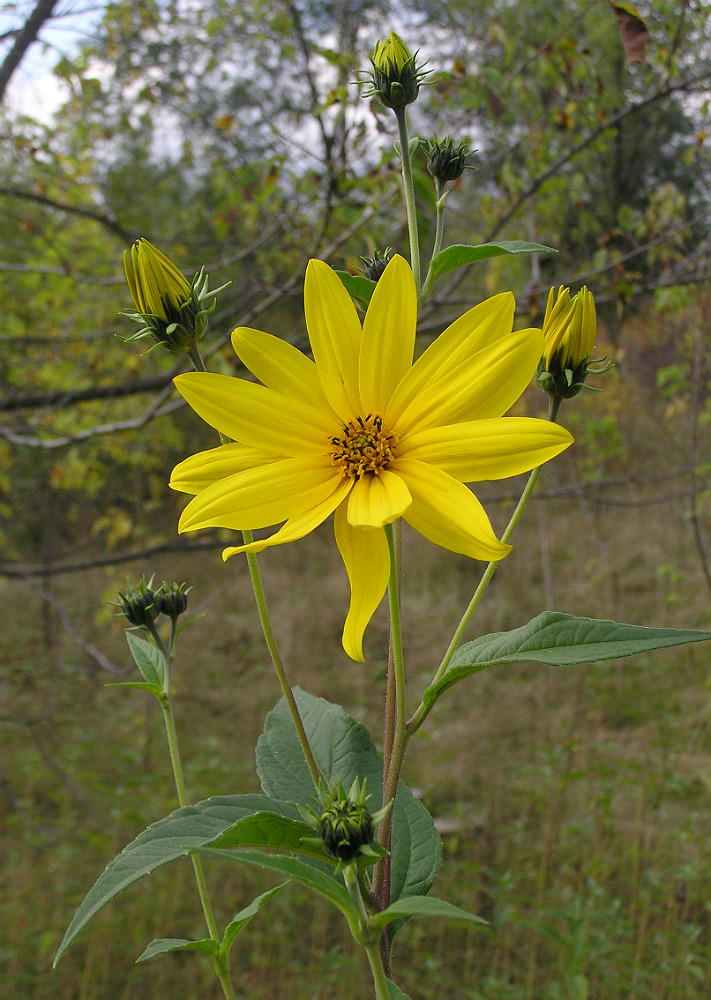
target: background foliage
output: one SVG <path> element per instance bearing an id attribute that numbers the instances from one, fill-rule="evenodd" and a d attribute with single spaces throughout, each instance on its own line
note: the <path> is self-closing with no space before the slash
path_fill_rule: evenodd
<path id="1" fill-rule="evenodd" d="M 174 927 L 153 927 L 148 906 L 107 912 L 53 975 L 48 965 L 74 905 L 110 855 L 171 805 L 169 780 L 158 794 L 141 770 L 163 766 L 152 710 L 137 696 L 102 687 L 126 666 L 119 630 L 101 605 L 131 573 L 194 581 L 195 597 L 233 631 L 194 640 L 205 687 L 198 704 L 185 705 L 194 796 L 258 790 L 249 751 L 277 694 L 266 672 L 243 570 L 218 566 L 219 537 L 175 540 L 179 501 L 164 485 L 174 462 L 208 444 L 207 432 L 171 391 L 176 358 L 117 341 L 133 330 L 118 312 L 129 305 L 120 255 L 138 235 L 151 239 L 191 274 L 205 263 L 215 286 L 227 281 L 204 346 L 212 370 L 235 371 L 228 335 L 235 325 L 256 325 L 302 345 L 301 283 L 308 256 L 355 271 L 374 248 L 406 247 L 392 121 L 353 84 L 376 38 L 393 26 L 429 61 L 434 77 L 413 110 L 414 132 L 470 138 L 474 163 L 448 196 L 447 243 L 521 238 L 561 248 L 556 257 L 487 262 L 440 283 L 419 324 L 423 345 L 454 313 L 506 285 L 516 290 L 521 324 L 539 320 L 550 284 L 590 285 L 600 306 L 602 346 L 617 365 L 604 390 L 563 413 L 579 444 L 544 480 L 539 501 L 479 631 L 519 625 L 545 603 L 569 612 L 691 627 L 708 626 L 709 571 L 709 80 L 711 76 L 711 13 L 699 0 L 638 5 L 649 35 L 644 58 L 629 63 L 618 20 L 609 2 L 425 0 L 402 9 L 375 2 L 129 2 L 83 11 L 50 3 L 4 5 L 1 37 L 0 254 L 0 577 L 7 623 L 2 633 L 0 807 L 3 823 L 2 924 L 11 930 L 0 950 L 9 995 L 25 998 L 193 996 L 208 982 L 200 963 L 180 956 L 131 967 L 148 937 L 189 934 L 199 917 L 180 866 L 157 881 Z M 702 763 L 710 734 L 702 653 L 693 650 L 564 674 L 526 667 L 467 682 L 472 702 L 445 706 L 410 772 L 445 837 L 449 898 L 488 917 L 491 933 L 451 929 L 425 943 L 411 927 L 402 960 L 414 973 L 402 986 L 417 1000 L 433 981 L 450 997 L 702 997 L 709 989 L 708 783 Z M 344 670 L 337 639 L 345 590 L 326 535 L 266 561 L 286 654 L 299 666 L 298 684 L 342 703 L 377 732 L 381 676 Z M 258 917 L 242 945 L 245 996 L 303 996 L 304 969 L 320 969 L 324 997 L 344 978 L 369 995 L 345 934 L 297 891 L 288 890 L 270 908 L 280 944 L 268 952 Z M 476 581 L 476 565 L 416 548 L 408 570 L 410 642 L 423 644 L 411 661 L 424 671 Z M 50 65 L 53 113 L 19 103 L 23 86 Z M 434 194 L 421 154 L 416 182 L 423 223 L 433 216 Z M 229 872 L 225 915 L 240 908 L 241 875 Z M 317 600 L 334 633 L 316 637 L 308 611 Z M 491 489 L 503 521 L 513 495 Z M 539 414 L 544 404 L 533 391 L 524 405 Z"/>

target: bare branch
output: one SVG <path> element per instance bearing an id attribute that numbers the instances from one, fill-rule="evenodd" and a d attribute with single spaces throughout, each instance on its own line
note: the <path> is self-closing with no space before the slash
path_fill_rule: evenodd
<path id="1" fill-rule="evenodd" d="M 30 574 L 26 574 L 25 579 L 45 601 L 52 605 L 61 621 L 66 631 L 81 648 L 98 663 L 101 668 L 113 674 L 121 676 L 125 675 L 127 671 L 119 668 L 112 664 L 104 654 L 91 643 L 84 639 L 72 623 L 63 605 L 45 588 Z"/>
<path id="2" fill-rule="evenodd" d="M 2 101 L 7 87 L 13 74 L 20 64 L 27 50 L 36 40 L 39 32 L 46 21 L 51 18 L 58 0 L 38 0 L 37 4 L 27 21 L 17 34 L 13 45 L 0 67 L 0 102 Z"/>
<path id="3" fill-rule="evenodd" d="M 613 128 L 621 121 L 627 117 L 635 114 L 661 99 L 674 93 L 688 89 L 711 77 L 711 69 L 707 69 L 696 75 L 668 85 L 655 91 L 647 97 L 633 104 L 628 105 L 593 129 L 575 145 L 559 157 L 543 171 L 535 177 L 521 193 L 511 206 L 500 218 L 487 236 L 486 241 L 492 241 L 495 237 L 518 210 L 545 182 L 555 175 L 565 164 L 573 159 L 607 130 Z"/>
<path id="4" fill-rule="evenodd" d="M 0 195 L 33 201 L 69 214 L 91 219 L 119 237 L 126 242 L 131 242 L 136 234 L 125 229 L 115 220 L 94 209 L 87 208 L 58 201 L 41 194 L 12 186 L 0 186 Z"/>

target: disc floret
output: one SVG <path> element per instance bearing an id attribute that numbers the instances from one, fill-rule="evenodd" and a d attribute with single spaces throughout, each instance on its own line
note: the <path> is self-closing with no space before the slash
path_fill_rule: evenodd
<path id="1" fill-rule="evenodd" d="M 358 417 L 342 426 L 342 436 L 337 435 L 331 438 L 331 460 L 333 465 L 341 469 L 342 476 L 356 480 L 367 474 L 377 475 L 394 460 L 397 436 L 383 427 L 383 417 L 370 414 L 365 417 Z"/>

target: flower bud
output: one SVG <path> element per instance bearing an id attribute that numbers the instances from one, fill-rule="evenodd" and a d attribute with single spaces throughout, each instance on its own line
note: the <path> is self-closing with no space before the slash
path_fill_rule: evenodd
<path id="1" fill-rule="evenodd" d="M 574 397 L 583 387 L 589 373 L 599 374 L 608 369 L 595 370 L 588 367 L 595 346 L 596 334 L 596 314 L 594 298 L 585 286 L 571 298 L 569 289 L 561 286 L 556 297 L 554 288 L 550 290 L 543 324 L 544 344 L 544 354 L 539 366 L 537 382 L 548 394 L 559 399 Z"/>
<path id="2" fill-rule="evenodd" d="M 428 157 L 427 168 L 432 177 L 442 182 L 454 181 L 459 178 L 467 167 L 468 145 L 467 140 L 462 140 L 455 146 L 452 136 L 447 136 L 444 140 L 440 140 L 435 137 L 428 141 Z"/>
<path id="3" fill-rule="evenodd" d="M 416 61 L 417 53 L 412 55 L 402 39 L 394 32 L 390 32 L 388 37 L 377 42 L 371 57 L 372 70 L 371 74 L 372 86 L 364 96 L 376 96 L 383 105 L 396 111 L 415 101 L 418 95 L 421 81 L 426 74 L 418 66 Z"/>
<path id="4" fill-rule="evenodd" d="M 161 612 L 156 599 L 156 594 L 152 588 L 152 579 L 147 583 L 142 579 L 136 586 L 130 586 L 125 594 L 119 592 L 118 596 L 119 600 L 117 605 L 132 626 L 151 626 Z"/>
<path id="5" fill-rule="evenodd" d="M 203 269 L 189 283 L 173 262 L 147 240 L 140 238 L 123 256 L 125 274 L 135 309 L 123 314 L 142 325 L 142 329 L 131 337 L 122 339 L 130 341 L 150 336 L 160 345 L 175 353 L 188 353 L 196 342 L 200 340 L 207 327 L 209 314 L 215 306 L 214 296 L 219 289 L 209 293 Z M 207 304 L 212 297 L 212 304 Z"/>
<path id="6" fill-rule="evenodd" d="M 317 815 L 318 832 L 329 856 L 339 861 L 351 861 L 373 844 L 374 834 L 374 825 L 373 818 L 366 805 L 367 799 L 364 781 L 362 789 L 356 779 L 347 795 L 340 782 L 329 791 L 320 789 L 321 809 Z"/>
<path id="7" fill-rule="evenodd" d="M 373 281 L 377 282 L 382 275 L 392 255 L 392 248 L 388 246 L 382 254 L 375 250 L 372 258 L 362 257 L 361 259 L 364 265 L 364 273 L 365 277 Z"/>
<path id="8" fill-rule="evenodd" d="M 178 584 L 176 583 L 168 584 L 164 582 L 155 594 L 156 603 L 161 613 L 169 617 L 174 621 L 187 610 L 187 597 L 188 589 L 185 589 L 186 584 Z"/>

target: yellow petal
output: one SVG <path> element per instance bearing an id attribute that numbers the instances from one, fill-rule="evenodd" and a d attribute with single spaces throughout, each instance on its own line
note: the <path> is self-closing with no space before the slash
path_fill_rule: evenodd
<path id="1" fill-rule="evenodd" d="M 445 329 L 420 356 L 395 391 L 388 410 L 389 419 L 393 422 L 414 399 L 428 386 L 444 378 L 450 377 L 457 367 L 502 337 L 510 334 L 513 322 L 515 302 L 512 292 L 505 292 L 494 296 L 475 306 Z"/>
<path id="2" fill-rule="evenodd" d="M 390 571 L 390 554 L 385 532 L 381 529 L 354 528 L 348 522 L 346 513 L 347 503 L 342 503 L 336 510 L 334 518 L 334 530 L 336 541 L 347 571 L 351 592 L 350 604 L 343 631 L 342 641 L 346 653 L 354 660 L 363 661 L 362 643 L 364 631 L 381 601 L 387 587 Z"/>
<path id="3" fill-rule="evenodd" d="M 364 320 L 359 363 L 359 381 L 360 395 L 365 413 L 383 414 L 397 385 L 412 366 L 417 318 L 417 294 L 411 269 L 403 257 L 397 255 L 392 258 L 376 285 Z"/>
<path id="4" fill-rule="evenodd" d="M 457 367 L 448 378 L 442 379 L 422 390 L 401 415 L 396 423 L 391 423 L 389 413 L 384 422 L 392 428 L 402 440 L 410 433 L 434 426 L 501 416 L 518 399 L 530 382 L 536 370 L 542 353 L 543 339 L 541 330 L 528 329 L 508 334 Z"/>
<path id="5" fill-rule="evenodd" d="M 358 388 L 358 361 L 361 337 L 361 327 L 355 307 L 338 276 L 323 261 L 311 260 L 307 266 L 304 289 L 304 304 L 307 329 L 323 391 L 331 406 L 344 422 L 361 412 Z"/>
<path id="6" fill-rule="evenodd" d="M 304 513 L 308 508 L 316 506 L 329 496 L 340 481 L 338 474 L 325 460 L 283 459 L 242 472 L 218 481 L 200 492 L 187 506 L 181 516 L 178 527 L 181 532 L 216 526 L 244 530 L 257 529 L 273 525 Z"/>
<path id="7" fill-rule="evenodd" d="M 315 363 L 302 352 L 283 339 L 254 329 L 239 327 L 232 332 L 231 339 L 235 352 L 245 365 L 264 385 L 302 401 L 306 401 L 320 409 L 328 407 L 321 385 Z"/>
<path id="8" fill-rule="evenodd" d="M 274 460 L 257 449 L 246 447 L 238 444 L 230 443 L 217 448 L 195 454 L 180 462 L 173 470 L 169 484 L 174 490 L 194 495 L 219 480 L 256 466 L 268 463 Z"/>
<path id="9" fill-rule="evenodd" d="M 511 477 L 530 470 L 559 454 L 573 442 L 572 435 L 560 425 L 544 420 L 525 417 L 506 417 L 473 421 L 426 429 L 410 435 L 397 446 L 398 458 L 406 458 L 433 465 L 460 481 L 466 483 Z"/>
<path id="10" fill-rule="evenodd" d="M 399 459 L 391 465 L 405 479 L 414 500 L 403 516 L 414 529 L 434 543 L 455 552 L 485 561 L 502 559 L 511 550 L 511 546 L 503 544 L 496 538 L 486 513 L 477 499 L 466 487 L 450 476 L 431 466 L 408 459 Z"/>
<path id="11" fill-rule="evenodd" d="M 400 477 L 387 470 L 383 470 L 377 475 L 366 474 L 354 483 L 348 502 L 347 519 L 354 528 L 375 528 L 390 523 L 403 514 L 412 501 L 408 488 Z"/>
<path id="12" fill-rule="evenodd" d="M 242 444 L 256 448 L 277 456 L 297 456 L 315 452 L 326 453 L 328 440 L 338 427 L 334 425 L 332 415 L 319 410 L 270 388 L 241 379 L 217 374 L 200 372 L 181 375 L 174 379 L 175 387 L 202 419 L 222 433 Z"/>
<path id="13" fill-rule="evenodd" d="M 334 511 L 347 495 L 351 487 L 351 480 L 341 479 L 328 497 L 300 515 L 290 518 L 279 530 L 269 537 L 251 542 L 240 546 L 230 547 L 223 550 L 222 557 L 225 561 L 233 555 L 243 552 L 259 552 L 269 547 L 297 540 L 303 537 L 319 526 Z"/>

